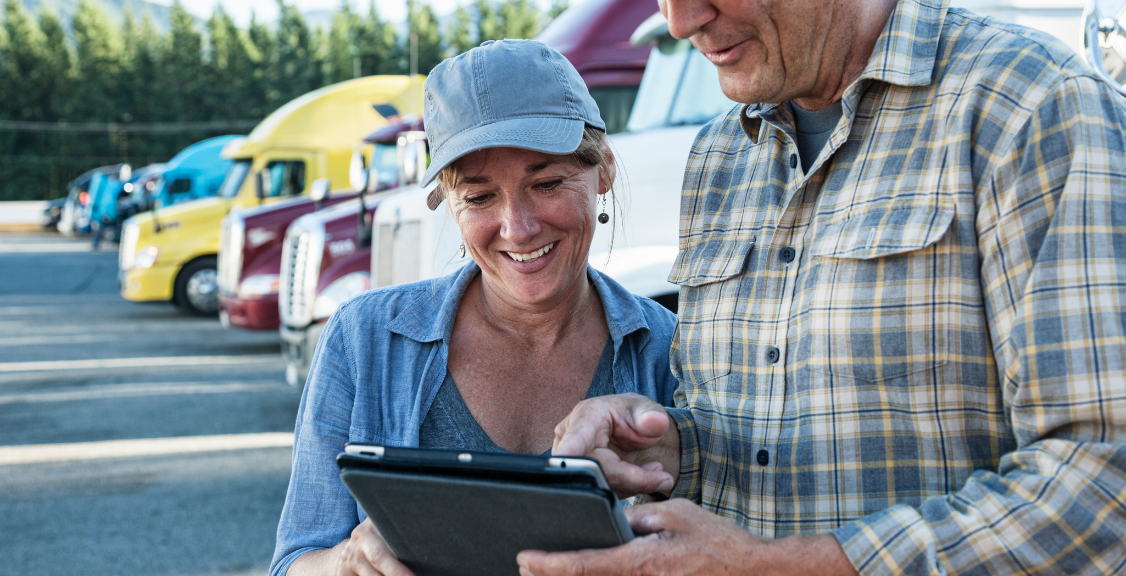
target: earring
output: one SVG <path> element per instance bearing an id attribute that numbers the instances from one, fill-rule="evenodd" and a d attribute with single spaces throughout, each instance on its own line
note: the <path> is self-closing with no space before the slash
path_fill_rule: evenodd
<path id="1" fill-rule="evenodd" d="M 597 217 L 599 223 L 606 224 L 610 219 L 609 215 L 606 212 L 607 193 L 602 193 L 602 209 L 601 213 Z"/>
<path id="2" fill-rule="evenodd" d="M 459 258 L 464 258 L 466 254 L 466 248 L 463 240 L 459 248 L 458 254 Z"/>

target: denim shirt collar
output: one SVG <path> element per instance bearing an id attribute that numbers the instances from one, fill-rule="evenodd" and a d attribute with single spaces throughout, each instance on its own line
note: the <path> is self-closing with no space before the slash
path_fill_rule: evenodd
<path id="1" fill-rule="evenodd" d="M 419 342 L 444 341 L 448 344 L 461 299 L 469 285 L 481 270 L 476 263 L 471 260 L 456 273 L 432 280 L 428 291 L 387 324 L 387 330 Z M 650 330 L 644 314 L 636 298 L 618 283 L 588 265 L 587 269 L 588 277 L 592 280 L 602 302 L 611 338 L 616 352 L 625 337 L 635 332 L 644 331 L 647 338 Z"/>

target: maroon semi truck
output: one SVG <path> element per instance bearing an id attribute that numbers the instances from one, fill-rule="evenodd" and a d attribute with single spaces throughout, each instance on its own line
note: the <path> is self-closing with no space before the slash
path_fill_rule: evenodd
<path id="1" fill-rule="evenodd" d="M 293 224 L 287 235 L 291 244 L 282 265 L 283 285 L 279 303 L 282 322 L 280 330 L 287 365 L 286 376 L 290 385 L 299 385 L 304 381 L 314 348 L 325 322 L 339 304 L 371 286 L 371 225 L 376 199 L 366 202 L 366 224 L 361 231 L 360 202 L 350 202 L 333 209 L 304 216 Z M 633 46 L 629 37 L 639 25 L 656 12 L 656 4 L 650 0 L 586 0 L 567 9 L 547 27 L 538 38 L 567 57 L 577 69 L 598 105 L 609 133 L 624 130 L 650 51 L 648 46 Z M 415 165 L 426 153 L 424 133 L 411 131 L 396 133 L 402 186 L 413 183 L 415 171 L 420 175 L 426 164 Z"/>
<path id="2" fill-rule="evenodd" d="M 220 317 L 224 326 L 252 330 L 276 330 L 280 327 L 279 309 L 280 275 L 284 237 L 289 225 L 302 216 L 357 199 L 356 190 L 339 191 L 318 201 L 307 195 L 244 210 L 234 211 L 224 219 L 221 229 L 218 266 L 219 282 Z M 421 122 L 414 117 L 402 117 L 368 134 L 363 144 L 372 146 L 370 163 L 379 176 L 371 185 L 377 193 L 398 186 L 396 139 L 398 132 L 415 129 Z"/>

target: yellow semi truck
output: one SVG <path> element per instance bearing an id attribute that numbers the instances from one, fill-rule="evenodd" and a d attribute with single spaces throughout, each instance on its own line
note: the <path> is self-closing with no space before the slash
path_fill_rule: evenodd
<path id="1" fill-rule="evenodd" d="M 365 135 L 395 114 L 421 114 L 423 76 L 372 76 L 334 84 L 304 95 L 284 105 L 260 123 L 246 138 L 233 141 L 224 149 L 223 156 L 234 160 L 217 196 L 140 214 L 125 221 L 119 249 L 119 287 L 123 298 L 133 301 L 170 301 L 195 315 L 216 315 L 218 310 L 216 258 L 220 243 L 220 222 L 232 210 L 307 195 L 314 181 L 327 177 L 331 190 L 349 187 L 349 169 L 354 147 Z"/>

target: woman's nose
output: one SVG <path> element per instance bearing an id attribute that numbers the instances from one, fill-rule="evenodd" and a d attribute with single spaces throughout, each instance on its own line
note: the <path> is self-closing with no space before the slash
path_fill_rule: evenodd
<path id="1" fill-rule="evenodd" d="M 501 234 L 504 239 L 518 246 L 533 240 L 535 236 L 539 234 L 541 226 L 534 207 L 531 202 L 521 198 L 513 198 L 506 203 L 502 218 Z"/>

